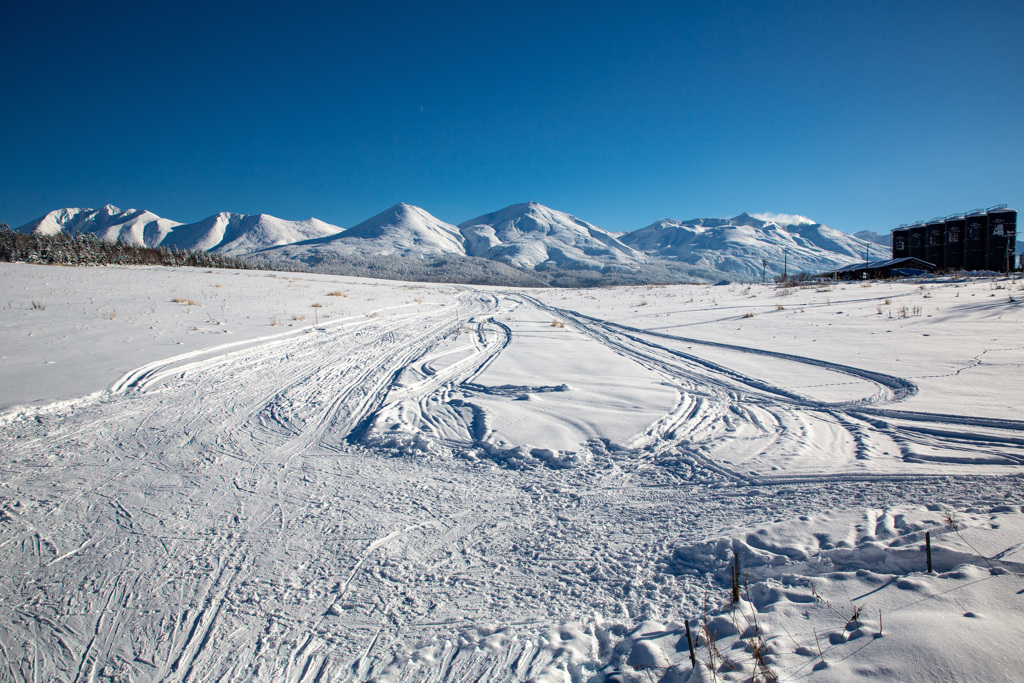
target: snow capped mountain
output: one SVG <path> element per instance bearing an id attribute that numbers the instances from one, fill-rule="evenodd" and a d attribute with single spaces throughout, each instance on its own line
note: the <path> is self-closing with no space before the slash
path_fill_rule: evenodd
<path id="1" fill-rule="evenodd" d="M 223 212 L 192 224 L 184 224 L 160 217 L 148 211 L 131 209 L 123 211 L 109 204 L 100 209 L 62 209 L 54 211 L 19 228 L 21 232 L 51 235 L 61 232 L 91 233 L 102 239 L 153 248 L 163 246 L 183 249 L 212 251 L 228 255 L 238 255 L 267 247 L 335 234 L 342 229 L 313 218 L 300 221 L 288 221 L 264 214 L 246 215 Z"/>
<path id="2" fill-rule="evenodd" d="M 53 211 L 19 228 L 20 232 L 53 235 L 63 232 L 74 233 L 91 233 L 102 239 L 110 241 L 120 241 L 136 246 L 156 247 L 175 228 L 181 224 L 171 220 L 162 218 L 148 211 L 131 209 L 123 211 L 112 205 L 108 204 L 100 209 L 65 208 Z"/>
<path id="3" fill-rule="evenodd" d="M 288 221 L 264 214 L 248 215 L 222 212 L 199 222 L 175 228 L 163 242 L 163 246 L 175 246 L 181 249 L 207 250 L 228 255 L 239 255 L 270 247 L 337 234 L 342 229 L 314 218 L 298 221 Z"/>
<path id="4" fill-rule="evenodd" d="M 455 226 L 440 220 L 421 208 L 400 203 L 374 217 L 339 234 L 335 240 L 359 247 L 361 251 L 383 254 L 466 254 L 462 236 Z"/>
<path id="5" fill-rule="evenodd" d="M 418 257 L 444 255 L 477 257 L 527 270 L 561 269 L 599 271 L 610 269 L 635 268 L 646 259 L 605 231 L 565 213 L 531 202 L 511 206 L 466 222 L 457 227 L 439 220 L 421 208 L 401 203 L 356 226 L 334 236 L 261 251 L 260 255 L 273 259 L 297 260 L 309 264 L 325 263 L 344 255 Z"/>
<path id="6" fill-rule="evenodd" d="M 440 220 L 421 208 L 401 203 L 351 228 L 327 237 L 304 241 L 276 248 L 260 251 L 261 255 L 276 259 L 293 259 L 308 263 L 317 263 L 343 255 L 376 256 L 408 256 L 420 258 L 445 254 L 467 255 L 462 236 L 455 226 Z"/>
<path id="7" fill-rule="evenodd" d="M 879 233 L 868 230 L 862 230 L 852 234 L 856 237 L 870 243 L 880 245 L 884 247 L 888 250 L 891 250 L 892 238 L 891 233 Z"/>
<path id="8" fill-rule="evenodd" d="M 762 275 L 762 259 L 768 262 L 765 269 L 767 275 L 803 272 L 815 273 L 846 265 L 865 258 L 867 250 L 876 258 L 888 256 L 889 251 L 880 245 L 871 243 L 800 216 L 787 216 L 778 220 L 766 220 L 744 213 L 730 219 L 701 218 L 684 221 L 665 219 L 622 237 L 623 242 L 651 256 L 707 269 L 717 270 L 729 276 L 756 279 Z"/>
<path id="9" fill-rule="evenodd" d="M 500 261 L 522 268 L 536 269 L 551 266 L 569 269 L 599 270 L 611 266 L 635 267 L 646 259 L 604 230 L 566 213 L 554 210 L 534 202 L 509 206 L 499 211 L 481 216 L 460 224 L 459 228 L 466 241 L 467 254 Z"/>
<path id="10" fill-rule="evenodd" d="M 613 234 L 573 216 L 530 201 L 510 206 L 453 226 L 422 209 L 402 202 L 346 231 L 314 218 L 293 222 L 264 214 L 246 215 L 223 212 L 191 224 L 178 223 L 143 210 L 121 210 L 109 204 L 97 210 L 71 208 L 56 210 L 18 229 L 27 233 L 83 232 L 136 245 L 210 251 L 233 256 L 252 254 L 274 260 L 331 268 L 360 259 L 367 267 L 384 268 L 380 259 L 401 259 L 410 269 L 415 261 L 422 270 L 431 260 L 443 259 L 447 270 L 456 270 L 459 257 L 476 257 L 514 268 L 518 278 L 525 269 L 552 283 L 588 282 L 613 275 L 623 281 L 760 280 L 764 259 L 766 275 L 826 271 L 865 259 L 889 257 L 887 237 L 865 231 L 851 236 L 801 215 L 768 213 L 744 214 L 731 218 L 665 219 L 631 233 Z M 471 268 L 490 270 L 480 260 Z M 402 271 L 410 278 L 419 270 Z M 441 266 L 435 264 L 430 272 L 435 275 Z"/>

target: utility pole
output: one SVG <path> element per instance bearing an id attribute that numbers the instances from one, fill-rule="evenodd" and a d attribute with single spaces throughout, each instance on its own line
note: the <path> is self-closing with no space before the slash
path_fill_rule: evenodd
<path id="1" fill-rule="evenodd" d="M 788 248 L 784 248 L 784 270 L 783 279 L 784 283 L 787 279 L 788 273 Z"/>
<path id="2" fill-rule="evenodd" d="M 762 283 L 763 285 L 766 281 L 766 262 L 767 264 L 766 258 L 762 258 Z"/>

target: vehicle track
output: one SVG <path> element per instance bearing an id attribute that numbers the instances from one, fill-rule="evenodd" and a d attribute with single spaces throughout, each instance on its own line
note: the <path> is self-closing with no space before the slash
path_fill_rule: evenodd
<path id="1" fill-rule="evenodd" d="M 6 426 L 0 435 L 5 460 L 0 499 L 0 680 L 213 680 L 364 681 L 376 676 L 408 681 L 527 680 L 556 665 L 558 625 L 598 612 L 632 624 L 652 606 L 685 614 L 722 589 L 715 575 L 675 577 L 662 566 L 678 544 L 701 541 L 726 527 L 846 505 L 855 499 L 872 506 L 918 502 L 970 505 L 1019 498 L 1020 482 L 955 476 L 947 457 L 979 452 L 1019 465 L 1024 423 L 904 411 L 893 405 L 913 389 L 906 381 L 848 367 L 841 375 L 879 386 L 870 399 L 819 401 L 674 347 L 695 340 L 648 332 L 537 304 L 531 296 L 466 291 L 457 306 L 340 321 L 326 329 L 145 367 L 105 396 Z M 592 463 L 568 470 L 499 471 L 493 463 L 465 464 L 449 452 L 483 438 L 469 404 L 488 367 L 515 338 L 498 311 L 515 304 L 537 307 L 674 384 L 683 400 L 628 448 L 603 452 Z M 722 452 L 799 454 L 802 442 L 820 422 L 834 431 L 822 431 L 866 466 L 878 461 L 890 441 L 932 470 L 918 475 L 870 471 L 773 473 L 733 464 Z M 405 459 L 374 441 L 396 423 L 436 434 L 438 452 Z M 423 418 L 422 426 L 400 417 L 402 404 Z M 802 363 L 810 359 L 777 355 L 778 362 Z M 731 354 L 757 351 L 724 344 Z M 409 650 L 430 654 L 410 661 Z"/>
<path id="2" fill-rule="evenodd" d="M 948 463 L 1017 465 L 1024 461 L 1019 435 L 1024 429 L 1024 422 L 902 411 L 888 407 L 914 396 L 919 389 L 911 380 L 848 365 L 769 350 L 674 335 L 616 323 L 546 304 L 526 295 L 518 295 L 524 301 L 573 325 L 579 332 L 667 378 L 679 389 L 683 398 L 676 411 L 652 426 L 638 443 L 648 445 L 643 458 L 697 466 L 734 481 L 756 483 L 803 480 L 806 475 L 749 473 L 727 466 L 717 454 L 737 449 L 738 440 L 731 434 L 739 428 L 733 422 L 725 432 L 715 426 L 738 420 L 766 438 L 762 448 L 765 458 L 784 450 L 780 437 L 799 435 L 791 444 L 806 444 L 814 440 L 805 418 L 817 420 L 834 430 L 835 447 L 851 449 L 853 459 L 864 460 L 889 452 L 889 445 L 895 443 L 905 461 L 921 463 Z M 869 397 L 851 400 L 819 401 L 662 343 L 657 340 L 769 358 L 773 360 L 815 367 L 876 385 L 877 391 Z M 875 480 L 880 474 L 844 471 L 835 475 L 819 470 L 814 476 Z M 846 447 L 840 445 L 843 440 L 853 445 Z"/>

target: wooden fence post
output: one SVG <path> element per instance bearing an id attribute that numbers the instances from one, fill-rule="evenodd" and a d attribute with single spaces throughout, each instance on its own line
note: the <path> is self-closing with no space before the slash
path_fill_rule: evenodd
<path id="1" fill-rule="evenodd" d="M 695 668 L 696 661 L 694 647 L 691 635 L 691 631 L 690 627 L 689 620 L 686 620 L 685 625 L 686 636 L 689 650 L 689 654 L 691 662 L 691 666 Z"/>

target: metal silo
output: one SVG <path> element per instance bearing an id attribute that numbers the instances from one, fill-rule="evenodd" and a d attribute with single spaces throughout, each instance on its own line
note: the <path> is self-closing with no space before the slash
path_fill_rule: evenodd
<path id="1" fill-rule="evenodd" d="M 1013 261 L 1016 244 L 1016 210 L 1007 209 L 1005 205 L 990 208 L 987 212 L 988 224 L 988 241 L 986 253 L 986 269 L 1007 273 L 1013 266 Z"/>
<path id="2" fill-rule="evenodd" d="M 924 255 L 924 260 L 935 265 L 938 270 L 943 270 L 945 267 L 945 236 L 946 226 L 944 218 L 939 217 L 933 219 L 926 224 L 926 231 Z"/>
<path id="3" fill-rule="evenodd" d="M 986 255 L 988 240 L 988 216 L 983 210 L 975 210 L 967 214 L 965 218 L 965 234 L 964 269 L 969 270 L 982 270 L 986 268 Z"/>
<path id="4" fill-rule="evenodd" d="M 895 259 L 909 256 L 909 229 L 904 225 L 897 228 L 892 231 L 892 257 Z"/>
<path id="5" fill-rule="evenodd" d="M 922 223 L 918 223 L 910 226 L 908 230 L 909 234 L 908 247 L 908 256 L 924 260 L 928 260 L 925 258 L 926 232 L 926 226 Z"/>
<path id="6" fill-rule="evenodd" d="M 946 217 L 946 241 L 944 253 L 945 269 L 964 269 L 964 233 L 966 222 L 963 214 L 954 214 Z"/>

